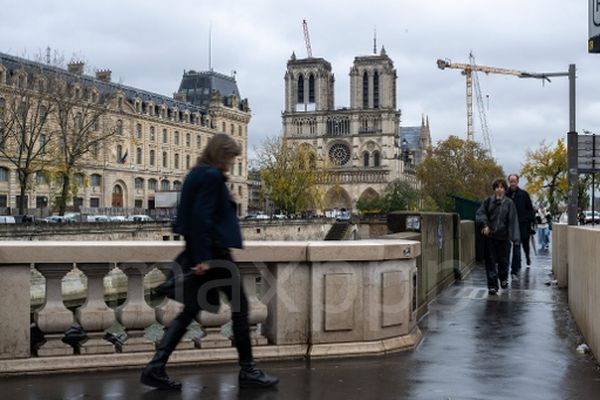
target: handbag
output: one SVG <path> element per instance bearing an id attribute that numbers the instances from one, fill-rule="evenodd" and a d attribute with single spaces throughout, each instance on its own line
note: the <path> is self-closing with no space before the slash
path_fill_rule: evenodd
<path id="1" fill-rule="evenodd" d="M 153 295 L 158 296 L 165 296 L 176 301 L 183 303 L 183 296 L 186 288 L 190 289 L 197 279 L 193 271 L 190 270 L 189 259 L 185 250 L 176 257 L 171 268 L 167 274 L 166 280 L 152 290 Z"/>

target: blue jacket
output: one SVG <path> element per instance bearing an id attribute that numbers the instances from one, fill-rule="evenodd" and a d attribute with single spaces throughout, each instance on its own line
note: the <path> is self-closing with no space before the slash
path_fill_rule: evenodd
<path id="1" fill-rule="evenodd" d="M 194 167 L 189 173 L 183 183 L 174 231 L 185 236 L 186 242 L 186 248 L 190 254 L 193 265 L 213 259 L 213 248 L 242 248 L 242 238 L 238 219 L 236 215 L 236 204 L 230 200 L 229 191 L 225 184 L 226 178 L 222 171 L 216 168 L 204 165 Z"/>

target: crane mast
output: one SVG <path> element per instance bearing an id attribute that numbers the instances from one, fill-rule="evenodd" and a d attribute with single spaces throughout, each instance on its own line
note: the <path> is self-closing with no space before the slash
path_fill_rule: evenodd
<path id="1" fill-rule="evenodd" d="M 311 46 L 308 29 L 307 21 L 304 18 L 303 22 L 303 26 L 304 38 L 307 51 L 307 56 L 308 58 L 312 58 L 312 51 Z"/>

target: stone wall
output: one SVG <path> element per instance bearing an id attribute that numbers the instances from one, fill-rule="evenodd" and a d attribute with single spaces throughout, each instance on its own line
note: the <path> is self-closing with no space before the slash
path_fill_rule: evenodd
<path id="1" fill-rule="evenodd" d="M 552 271 L 559 287 L 564 288 L 568 286 L 568 224 L 555 223 L 553 224 L 551 245 L 552 245 Z"/>

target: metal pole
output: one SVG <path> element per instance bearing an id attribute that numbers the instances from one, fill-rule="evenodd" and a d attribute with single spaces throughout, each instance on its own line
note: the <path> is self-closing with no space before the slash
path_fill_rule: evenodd
<path id="1" fill-rule="evenodd" d="M 577 143 L 577 136 L 575 118 L 576 85 L 575 82 L 576 77 L 575 74 L 576 69 L 575 64 L 569 64 L 569 112 L 570 122 L 569 131 L 567 135 L 568 169 L 569 195 L 568 196 L 568 225 L 577 225 L 578 193 L 577 182 L 578 178 L 577 155 L 578 144 Z"/>
<path id="2" fill-rule="evenodd" d="M 595 134 L 593 134 L 592 137 L 592 226 L 596 225 L 595 224 L 595 168 L 596 170 L 595 161 L 595 140 Z"/>

